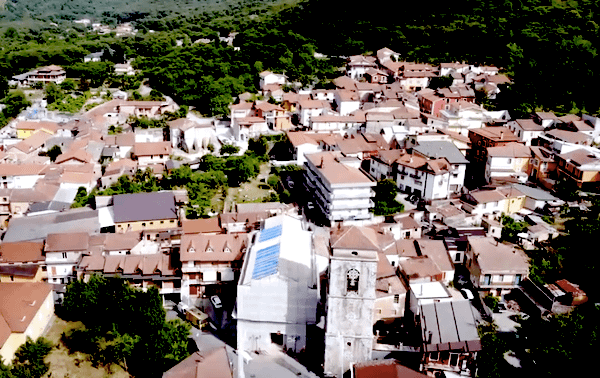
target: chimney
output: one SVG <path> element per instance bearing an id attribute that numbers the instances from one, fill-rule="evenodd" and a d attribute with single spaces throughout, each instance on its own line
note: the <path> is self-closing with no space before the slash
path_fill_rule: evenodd
<path id="1" fill-rule="evenodd" d="M 500 131 L 500 140 L 502 140 L 504 135 L 504 132 L 502 131 Z"/>

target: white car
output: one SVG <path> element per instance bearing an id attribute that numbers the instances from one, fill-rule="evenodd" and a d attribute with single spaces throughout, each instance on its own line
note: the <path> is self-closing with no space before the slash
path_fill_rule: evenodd
<path id="1" fill-rule="evenodd" d="M 210 300 L 213 305 L 215 309 L 218 309 L 222 307 L 222 303 L 220 299 L 217 295 L 214 295 L 210 297 Z"/>

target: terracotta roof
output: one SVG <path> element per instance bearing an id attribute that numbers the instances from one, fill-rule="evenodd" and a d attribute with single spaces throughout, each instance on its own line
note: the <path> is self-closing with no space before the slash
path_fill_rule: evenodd
<path id="1" fill-rule="evenodd" d="M 154 253 L 156 254 L 132 255 L 110 255 L 104 256 L 104 265 L 102 271 L 105 273 L 110 273 L 135 274 L 140 270 L 142 275 L 153 275 L 159 272 L 162 277 L 175 276 L 175 270 L 172 265 L 171 262 L 172 255 L 168 255 L 160 253 Z M 89 266 L 84 266 L 87 270 L 91 270 Z"/>
<path id="2" fill-rule="evenodd" d="M 172 151 L 171 142 L 159 142 L 137 143 L 134 145 L 133 152 L 136 156 L 170 155 Z"/>
<path id="3" fill-rule="evenodd" d="M 24 277 L 32 279 L 37 275 L 38 271 L 42 269 L 41 264 L 20 264 L 16 265 L 11 263 L 10 265 L 0 265 L 0 275 L 6 275 L 20 277 Z"/>
<path id="4" fill-rule="evenodd" d="M 13 146 L 24 152 L 28 153 L 41 147 L 50 139 L 54 136 L 44 132 L 35 132 L 34 134 L 22 141 Z"/>
<path id="5" fill-rule="evenodd" d="M 251 102 L 241 102 L 237 104 L 235 104 L 230 106 L 231 110 L 248 110 L 252 109 L 253 105 L 253 103 Z"/>
<path id="6" fill-rule="evenodd" d="M 468 133 L 472 133 L 480 135 L 489 139 L 495 140 L 497 141 L 501 140 L 506 141 L 513 141 L 518 142 L 518 137 L 511 132 L 508 128 L 504 127 L 484 127 L 482 128 L 474 129 L 470 129 Z"/>
<path id="7" fill-rule="evenodd" d="M 120 134 L 114 135 L 107 135 L 102 137 L 106 145 L 111 146 L 134 146 L 135 142 L 135 135 L 132 131 Z"/>
<path id="8" fill-rule="evenodd" d="M 571 293 L 575 296 L 578 296 L 585 295 L 585 292 L 579 288 L 579 286 L 572 283 L 565 279 L 561 279 L 561 280 L 556 281 L 556 285 L 558 285 L 562 290 L 566 292 Z"/>
<path id="9" fill-rule="evenodd" d="M 17 176 L 38 175 L 42 175 L 44 170 L 48 168 L 48 166 L 43 164 L 0 164 L 0 176 Z"/>
<path id="10" fill-rule="evenodd" d="M 213 218 L 204 219 L 186 220 L 188 219 L 182 221 L 183 234 L 206 233 L 219 233 L 222 231 L 218 216 Z"/>
<path id="11" fill-rule="evenodd" d="M 398 255 L 404 257 L 417 257 L 419 256 L 417 252 L 416 246 L 414 240 L 405 239 L 401 239 L 394 242 L 394 244 L 385 249 L 384 252 L 387 255 Z"/>
<path id="12" fill-rule="evenodd" d="M 330 103 L 328 101 L 324 100 L 301 100 L 297 102 L 301 108 L 312 109 L 317 109 L 321 108 L 326 109 L 330 109 L 331 107 Z"/>
<path id="13" fill-rule="evenodd" d="M 333 82 L 336 87 L 341 88 L 354 90 L 356 87 L 357 82 L 353 79 L 347 76 L 341 76 L 339 77 L 334 79 Z"/>
<path id="14" fill-rule="evenodd" d="M 488 147 L 487 150 L 488 156 L 493 157 L 502 157 L 523 158 L 531 156 L 531 151 L 529 147 L 520 143 L 512 142 L 502 146 Z"/>
<path id="15" fill-rule="evenodd" d="M 14 263 L 37 262 L 41 262 L 45 261 L 44 252 L 44 242 L 13 242 L 11 243 L 4 243 L 0 244 L 0 263 Z"/>
<path id="16" fill-rule="evenodd" d="M 352 226 L 350 227 L 343 227 L 339 229 L 332 229 L 331 234 L 330 241 L 332 249 L 343 249 L 362 250 L 379 251 L 380 249 L 376 232 L 372 228 Z"/>
<path id="17" fill-rule="evenodd" d="M 221 347 L 208 353 L 195 352 L 185 359 L 164 373 L 162 378 L 233 378 L 233 375 L 228 355 L 225 347 Z"/>
<path id="18" fill-rule="evenodd" d="M 59 128 L 58 123 L 54 122 L 42 121 L 21 121 L 17 123 L 16 128 L 18 130 L 40 130 L 44 129 L 52 132 L 53 134 L 57 132 Z"/>
<path id="19" fill-rule="evenodd" d="M 122 99 L 118 105 L 116 106 L 124 106 L 145 107 L 153 107 L 157 106 L 158 107 L 163 106 L 168 104 L 164 101 L 122 101 Z"/>
<path id="20" fill-rule="evenodd" d="M 257 101 L 254 106 L 255 108 L 260 110 L 264 112 L 267 112 L 275 110 L 283 111 L 284 110 L 281 106 L 269 103 L 270 102 L 264 101 Z"/>
<path id="21" fill-rule="evenodd" d="M 589 131 L 594 131 L 594 127 L 590 125 L 586 122 L 581 120 L 576 120 L 578 121 L 572 121 L 571 123 L 577 130 L 581 132 L 586 131 L 591 132 Z"/>
<path id="22" fill-rule="evenodd" d="M 130 250 L 137 245 L 140 241 L 140 232 L 127 232 L 125 233 L 107 233 L 104 242 L 104 250 L 109 251 Z"/>
<path id="23" fill-rule="evenodd" d="M 309 144 L 318 145 L 318 142 L 309 134 L 305 132 L 287 132 L 287 134 L 288 138 L 294 147 L 296 147 L 305 144 Z"/>
<path id="24" fill-rule="evenodd" d="M 402 270 L 409 280 L 421 278 L 437 276 L 442 274 L 442 272 L 431 258 L 426 256 L 419 257 L 413 258 L 406 260 L 400 261 L 399 263 L 402 269 Z"/>
<path id="25" fill-rule="evenodd" d="M 80 161 L 84 163 L 91 163 L 93 158 L 92 155 L 82 149 L 76 149 L 60 155 L 57 158 L 55 162 L 56 164 L 60 164 L 67 161 L 72 159 Z"/>
<path id="26" fill-rule="evenodd" d="M 424 378 L 428 377 L 427 375 L 417 372 L 399 364 L 397 361 L 390 359 L 385 359 L 383 360 L 377 360 L 362 362 L 354 364 L 354 374 L 355 378 Z"/>
<path id="27" fill-rule="evenodd" d="M 582 169 L 581 167 L 590 164 L 596 165 L 600 162 L 600 158 L 596 155 L 593 154 L 586 150 L 582 149 L 578 149 L 570 152 L 558 155 L 561 158 L 565 160 L 573 163 Z"/>
<path id="28" fill-rule="evenodd" d="M 563 130 L 555 129 L 550 131 L 546 132 L 546 135 L 551 137 L 555 139 L 561 140 L 569 143 L 580 144 L 585 144 L 591 142 L 591 137 L 583 133 Z"/>
<path id="29" fill-rule="evenodd" d="M 48 234 L 46 241 L 45 251 L 48 252 L 79 251 L 84 251 L 88 250 L 89 246 L 89 234 L 84 232 L 80 232 L 76 233 L 60 233 Z"/>
<path id="30" fill-rule="evenodd" d="M 191 261 L 204 261 L 208 262 L 213 261 L 233 261 L 242 259 L 244 251 L 248 244 L 248 234 L 220 234 L 216 235 L 198 234 L 186 234 L 182 235 L 180 253 L 182 262 Z"/>
<path id="31" fill-rule="evenodd" d="M 517 119 L 516 122 L 524 131 L 543 131 L 544 127 L 536 123 L 531 119 Z"/>
<path id="32" fill-rule="evenodd" d="M 422 255 L 427 256 L 432 259 L 439 269 L 443 271 L 453 271 L 454 269 L 453 265 L 451 261 L 443 240 L 431 240 L 424 239 L 418 240 L 416 242 Z"/>
<path id="33" fill-rule="evenodd" d="M 48 296 L 52 292 L 51 285 L 41 282 L 32 283 L 16 282 L 0 283 L 0 315 L 9 327 L 11 332 L 18 333 L 24 333 Z"/>
<path id="34" fill-rule="evenodd" d="M 495 190 L 477 190 L 471 192 L 470 195 L 480 204 L 492 202 L 496 202 L 505 199 L 505 196 L 499 192 Z"/>
<path id="35" fill-rule="evenodd" d="M 330 152 L 319 152 L 321 153 L 310 154 L 306 155 L 307 160 L 311 162 L 322 176 L 332 185 L 339 184 L 369 184 L 376 185 L 366 175 L 359 170 L 348 166 L 339 162 L 336 158 L 336 155 Z"/>
<path id="36" fill-rule="evenodd" d="M 264 123 L 266 122 L 264 118 L 252 116 L 248 117 L 236 118 L 238 124 L 243 125 L 250 125 L 256 123 Z"/>
<path id="37" fill-rule="evenodd" d="M 493 238 L 489 237 L 473 237 L 469 236 L 468 241 L 471 247 L 473 254 L 476 258 L 477 262 L 481 268 L 482 274 L 510 272 L 521 272 L 527 274 L 529 267 L 528 259 L 524 252 L 510 245 L 499 243 Z"/>
<path id="38" fill-rule="evenodd" d="M 123 170 L 131 170 L 135 171 L 137 168 L 137 162 L 130 159 L 124 158 L 126 159 L 121 159 L 112 162 L 106 167 L 104 176 L 107 176 L 112 174 L 119 173 L 123 172 Z"/>

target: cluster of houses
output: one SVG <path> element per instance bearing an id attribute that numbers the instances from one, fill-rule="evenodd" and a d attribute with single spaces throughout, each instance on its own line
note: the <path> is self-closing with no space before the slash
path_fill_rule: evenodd
<path id="1" fill-rule="evenodd" d="M 475 103 L 476 90 L 493 98 L 510 80 L 495 68 L 453 63 L 434 65 L 401 62 L 399 54 L 383 48 L 374 56 L 350 56 L 345 75 L 334 80 L 335 89 L 293 90 L 285 75 L 268 72 L 260 73 L 260 95 L 272 101 L 256 100 L 257 95 L 243 94 L 231 107 L 230 122 L 193 116 L 169 121 L 168 130 L 131 128 L 131 117 L 158 119 L 179 109 L 173 101 L 126 101 L 126 96 L 108 101 L 68 121 L 59 122 L 26 115 L 9 124 L 0 152 L 0 214 L 3 232 L 0 248 L 0 297 L 12 306 L 0 309 L 0 355 L 8 362 L 24 339 L 41 335 L 69 282 L 96 274 L 122 277 L 140 289 L 157 288 L 166 306 L 177 304 L 201 320 L 195 324 L 226 328 L 235 319 L 237 355 L 225 348 L 195 353 L 164 375 L 186 377 L 205 369 L 223 377 L 262 375 L 251 361 L 275 349 L 297 355 L 317 353 L 325 376 L 342 377 L 349 369 L 358 377 L 378 375 L 393 377 L 445 374 L 475 375 L 481 345 L 476 326 L 490 314 L 480 298 L 488 294 L 502 298 L 518 292 L 534 306 L 560 312 L 586 300 L 578 286 L 565 280 L 541 287 L 528 281 L 529 263 L 524 250 L 559 235 L 542 217 L 562 202 L 549 191 L 562 179 L 583 189 L 594 188 L 600 180 L 600 151 L 594 147 L 600 124 L 595 117 L 536 113 L 529 119 L 511 119 L 507 111 L 490 112 Z M 286 134 L 290 160 L 276 162 L 304 166 L 302 180 L 293 186 L 305 201 L 302 207 L 277 203 L 247 203 L 209 219 L 187 220 L 182 209 L 188 200 L 186 190 L 100 196 L 84 208 L 70 209 L 80 187 L 105 189 L 120 178 L 148 168 L 157 176 L 184 163 L 194 167 L 198 157 L 227 142 L 243 146 L 252 138 L 266 134 Z M 390 178 L 418 204 L 395 216 L 373 216 L 376 184 Z M 518 235 L 521 246 L 500 242 L 503 213 L 533 225 Z M 421 374 L 389 360 L 373 361 L 375 356 L 394 352 L 415 353 Z M 448 88 L 428 89 L 431 79 L 444 76 L 453 78 Z M 326 227 L 315 227 L 314 218 L 322 220 Z"/>

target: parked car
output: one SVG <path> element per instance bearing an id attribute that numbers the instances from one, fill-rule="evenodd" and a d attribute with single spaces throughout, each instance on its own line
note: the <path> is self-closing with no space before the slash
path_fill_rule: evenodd
<path id="1" fill-rule="evenodd" d="M 465 299 L 472 300 L 474 299 L 474 297 L 471 291 L 463 288 L 463 289 L 459 290 L 461 291 L 461 293 Z"/>
<path id="2" fill-rule="evenodd" d="M 210 297 L 210 300 L 215 309 L 218 309 L 222 307 L 222 303 L 220 299 L 217 295 L 214 295 Z"/>

